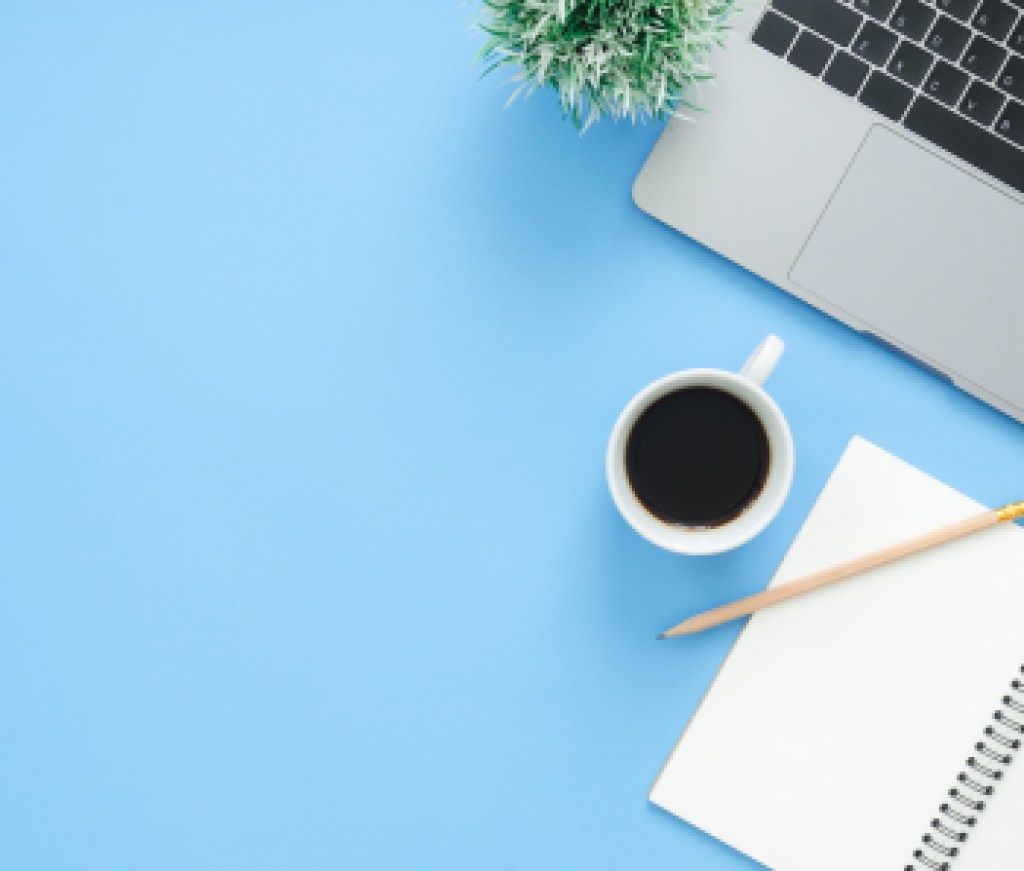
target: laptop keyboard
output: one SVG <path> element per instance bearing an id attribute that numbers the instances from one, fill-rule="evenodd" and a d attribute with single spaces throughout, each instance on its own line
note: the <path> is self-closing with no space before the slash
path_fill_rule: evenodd
<path id="1" fill-rule="evenodd" d="M 752 37 L 754 43 L 875 111 L 1024 194 L 1024 0 L 775 0 L 771 1 Z"/>

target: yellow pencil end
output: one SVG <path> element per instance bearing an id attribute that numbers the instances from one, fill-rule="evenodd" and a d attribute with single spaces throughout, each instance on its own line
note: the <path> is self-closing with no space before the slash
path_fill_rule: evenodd
<path id="1" fill-rule="evenodd" d="M 996 514 L 1001 522 L 1011 522 L 1024 517 L 1024 501 L 1011 503 L 996 510 Z"/>

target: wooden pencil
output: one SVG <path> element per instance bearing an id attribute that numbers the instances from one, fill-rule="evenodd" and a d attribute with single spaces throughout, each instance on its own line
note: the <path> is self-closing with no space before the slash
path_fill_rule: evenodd
<path id="1" fill-rule="evenodd" d="M 812 591 L 877 567 L 996 525 L 1002 522 L 1011 522 L 1024 516 L 1024 502 L 1015 502 L 995 510 L 989 510 L 969 518 L 811 574 L 796 581 L 758 593 L 694 616 L 674 626 L 657 637 L 660 639 L 695 633 L 750 614 L 775 604 Z"/>

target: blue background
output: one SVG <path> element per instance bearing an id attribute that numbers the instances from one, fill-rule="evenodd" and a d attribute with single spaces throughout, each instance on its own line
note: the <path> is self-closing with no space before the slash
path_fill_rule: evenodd
<path id="1" fill-rule="evenodd" d="M 505 108 L 504 75 L 479 81 L 472 7 L 418 3 L 176 2 L 4 3 L 0 19 L 0 867 L 12 869 L 632 869 L 661 866 L 737 871 L 758 866 L 647 803 L 647 789 L 739 629 L 733 625 L 669 644 L 653 636 L 686 615 L 764 586 L 850 436 L 858 432 L 991 505 L 1022 497 L 1023 428 L 648 218 L 631 204 L 630 185 L 659 130 L 604 123 L 580 139 L 547 94 Z M 602 477 L 605 442 L 620 407 L 650 379 L 692 365 L 736 368 L 768 331 L 784 336 L 788 350 L 768 385 L 792 424 L 799 460 L 792 494 L 776 522 L 756 541 L 729 555 L 696 560 L 663 553 L 636 537 L 614 511 Z"/>

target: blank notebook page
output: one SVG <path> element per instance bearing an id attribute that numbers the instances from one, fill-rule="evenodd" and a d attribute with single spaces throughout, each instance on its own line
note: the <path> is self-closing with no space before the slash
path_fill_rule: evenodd
<path id="1" fill-rule="evenodd" d="M 651 790 L 651 801 L 777 871 L 900 871 L 913 863 L 913 854 L 961 772 L 1024 659 L 1024 530 L 1004 523 L 762 611 L 751 617 Z M 856 437 L 849 445 L 774 578 L 772 587 L 976 514 L 985 508 L 864 440 Z M 1024 868 L 1024 758 L 1010 767 L 951 866 L 952 871 L 1000 871 Z"/>

